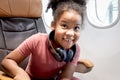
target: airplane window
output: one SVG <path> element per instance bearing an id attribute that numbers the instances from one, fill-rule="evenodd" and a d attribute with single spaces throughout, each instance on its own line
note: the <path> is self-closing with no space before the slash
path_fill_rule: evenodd
<path id="1" fill-rule="evenodd" d="M 49 0 L 42 0 L 43 6 L 43 16 L 42 14 L 43 21 L 46 27 L 49 28 L 50 28 L 51 22 L 53 19 L 52 12 L 51 8 L 46 12 L 47 7 L 49 2 Z"/>
<path id="2" fill-rule="evenodd" d="M 87 4 L 87 15 L 88 21 L 92 24 L 93 24 L 94 27 L 102 28 L 106 28 L 111 27 L 114 23 L 118 21 L 119 10 L 118 3 L 119 0 L 89 0 Z"/>

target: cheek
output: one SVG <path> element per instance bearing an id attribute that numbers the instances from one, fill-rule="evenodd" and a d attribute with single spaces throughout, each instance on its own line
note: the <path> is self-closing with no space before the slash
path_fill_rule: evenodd
<path id="1" fill-rule="evenodd" d="M 66 32 L 64 30 L 58 27 L 57 29 L 56 27 L 55 34 L 58 36 L 62 35 Z"/>
<path id="2" fill-rule="evenodd" d="M 75 41 L 79 41 L 78 40 L 80 37 L 80 33 L 76 33 L 78 34 L 75 34 Z"/>
<path id="3" fill-rule="evenodd" d="M 56 30 L 55 33 L 55 38 L 60 39 L 62 36 L 62 31 L 58 30 Z"/>

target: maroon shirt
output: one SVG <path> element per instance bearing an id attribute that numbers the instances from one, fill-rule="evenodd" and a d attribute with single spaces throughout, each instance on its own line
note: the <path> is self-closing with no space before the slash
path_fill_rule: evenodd
<path id="1" fill-rule="evenodd" d="M 34 35 L 25 40 L 17 49 L 18 49 L 21 55 L 26 56 L 30 55 L 30 59 L 26 69 L 26 72 L 33 77 L 42 78 L 51 78 L 56 76 L 57 74 L 62 68 L 62 67 L 67 63 L 63 61 L 61 62 L 56 61 L 54 57 L 52 56 L 51 52 L 48 47 L 49 47 L 48 41 L 49 35 L 42 33 L 38 33 Z M 71 64 L 76 66 L 77 64 L 77 62 L 79 58 L 80 53 L 80 49 L 78 45 L 76 47 L 76 53 L 73 59 L 70 63 Z"/>

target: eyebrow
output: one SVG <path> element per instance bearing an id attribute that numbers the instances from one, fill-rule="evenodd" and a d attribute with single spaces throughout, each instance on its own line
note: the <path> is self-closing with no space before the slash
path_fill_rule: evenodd
<path id="1" fill-rule="evenodd" d="M 65 23 L 69 23 L 69 21 L 62 20 L 61 22 Z M 78 23 L 79 24 L 74 24 L 77 25 L 82 25 Z"/>

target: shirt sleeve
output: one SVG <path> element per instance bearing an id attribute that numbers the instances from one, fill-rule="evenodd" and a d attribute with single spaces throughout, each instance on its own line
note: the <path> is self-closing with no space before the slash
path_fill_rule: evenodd
<path id="1" fill-rule="evenodd" d="M 23 56 L 27 56 L 31 53 L 32 53 L 33 50 L 35 46 L 35 40 L 36 36 L 34 35 L 32 35 L 32 36 L 23 41 L 17 48 L 21 55 L 22 53 Z M 33 46 L 33 44 L 34 44 L 34 45 Z"/>
<path id="2" fill-rule="evenodd" d="M 70 64 L 75 65 L 76 66 L 79 58 L 80 56 L 80 48 L 78 44 L 76 44 L 76 52 L 74 57 L 73 58 L 73 59 Z"/>

